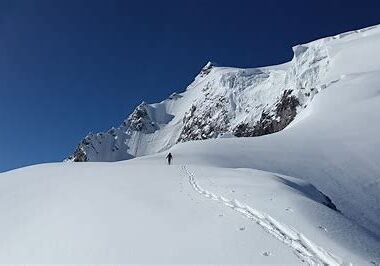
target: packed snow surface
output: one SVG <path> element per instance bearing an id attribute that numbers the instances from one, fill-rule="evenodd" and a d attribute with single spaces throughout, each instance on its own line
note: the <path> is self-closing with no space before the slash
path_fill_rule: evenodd
<path id="1" fill-rule="evenodd" d="M 104 148 L 97 159 L 118 160 L 122 154 L 128 158 L 167 149 L 174 155 L 173 165 L 166 165 L 165 158 L 167 151 L 120 162 L 56 163 L 33 166 L 0 174 L 0 261 L 22 263 L 213 263 L 341 265 L 380 265 L 380 137 L 380 32 L 378 26 L 326 38 L 294 48 L 295 56 L 291 63 L 252 70 L 244 70 L 206 66 L 185 93 L 173 95 L 163 103 L 140 106 L 126 124 L 134 129 L 125 134 L 123 127 L 115 129 L 102 139 L 112 137 L 118 141 L 124 133 L 129 148 L 133 147 L 135 153 L 111 153 L 103 144 L 94 148 Z M 184 121 L 178 112 L 186 113 L 199 99 L 200 84 L 211 82 L 211 87 L 234 99 L 224 106 L 240 107 L 255 101 L 261 96 L 269 103 L 278 79 L 293 86 L 293 93 L 309 90 L 296 96 L 302 104 L 293 122 L 282 131 L 261 137 L 237 138 L 227 130 L 222 138 L 186 142 L 174 145 Z M 254 120 L 255 113 L 233 112 L 234 117 L 228 119 L 228 127 L 246 120 Z M 249 78 L 240 84 L 245 78 L 229 79 L 233 72 L 237 75 L 248 73 Z M 246 99 L 235 94 L 238 90 L 247 91 Z M 239 80 L 229 91 L 231 80 Z M 129 134 L 137 134 L 138 138 L 131 138 Z M 133 139 L 136 145 L 129 143 Z"/>

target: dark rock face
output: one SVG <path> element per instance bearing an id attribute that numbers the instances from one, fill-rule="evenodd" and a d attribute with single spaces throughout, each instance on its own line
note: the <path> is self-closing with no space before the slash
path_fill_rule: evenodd
<path id="1" fill-rule="evenodd" d="M 81 147 L 81 145 L 79 145 L 72 156 L 73 161 L 76 162 L 84 162 L 88 161 L 88 160 L 87 156 L 85 152 Z M 69 159 L 71 159 L 70 157 Z"/>
<path id="2" fill-rule="evenodd" d="M 142 103 L 137 107 L 124 123 L 125 127 L 129 124 L 131 130 L 136 131 L 142 131 L 146 133 L 152 133 L 158 129 L 160 128 L 151 120 L 151 119 L 146 108 L 146 104 Z"/>
<path id="3" fill-rule="evenodd" d="M 67 158 L 67 160 L 77 162 L 84 162 L 88 161 L 87 155 L 86 154 L 84 150 L 84 142 L 86 140 L 83 140 L 77 147 L 72 155 Z"/>
<path id="4" fill-rule="evenodd" d="M 197 108 L 193 105 L 189 111 L 185 115 L 183 121 L 183 127 L 180 135 L 177 142 L 184 142 L 192 140 L 201 140 L 206 139 L 213 138 L 217 137 L 220 133 L 224 133 L 228 131 L 228 127 L 229 123 L 228 118 L 228 112 L 226 109 L 224 104 L 226 100 L 224 97 L 221 97 L 218 102 L 208 108 L 206 112 L 200 113 L 202 114 L 197 113 Z"/>
<path id="5" fill-rule="evenodd" d="M 236 127 L 233 132 L 235 136 L 240 137 L 249 137 L 265 135 L 277 132 L 283 129 L 292 122 L 295 117 L 297 113 L 297 108 L 300 104 L 298 99 L 293 95 L 291 95 L 292 91 L 290 90 L 286 90 L 277 104 L 275 105 L 275 109 L 272 111 L 263 111 L 260 120 L 256 124 L 252 126 L 247 123 L 241 124 Z"/>
<path id="6" fill-rule="evenodd" d="M 74 152 L 68 159 L 69 160 L 76 162 L 84 162 L 88 161 L 88 159 L 85 151 L 85 147 L 90 145 L 91 147 L 92 145 L 92 133 L 88 133 L 90 134 L 84 138 L 77 147 Z"/>
<path id="7" fill-rule="evenodd" d="M 212 64 L 214 63 L 208 62 L 202 69 L 200 73 L 200 77 L 204 77 L 208 75 L 211 72 L 212 68 L 216 65 Z"/>

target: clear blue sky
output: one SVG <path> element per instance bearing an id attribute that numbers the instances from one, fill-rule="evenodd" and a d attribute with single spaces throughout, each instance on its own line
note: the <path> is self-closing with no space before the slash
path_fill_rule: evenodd
<path id="1" fill-rule="evenodd" d="M 233 0 L 177 1 L 47 0 L 0 0 L 0 171 L 43 162 L 60 161 L 70 154 L 81 139 L 90 131 L 103 131 L 113 126 L 118 126 L 140 101 L 153 102 L 162 100 L 174 91 L 182 91 L 192 80 L 206 62 L 212 60 L 220 65 L 247 67 L 275 64 L 290 60 L 292 56 L 291 46 L 334 34 L 380 23 L 380 1 L 243 1 Z"/>

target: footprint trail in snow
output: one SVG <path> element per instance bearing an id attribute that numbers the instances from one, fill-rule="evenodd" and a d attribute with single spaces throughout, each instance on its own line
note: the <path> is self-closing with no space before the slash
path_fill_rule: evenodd
<path id="1" fill-rule="evenodd" d="M 231 200 L 219 195 L 219 196 L 206 190 L 199 186 L 195 179 L 194 173 L 188 170 L 187 166 L 182 166 L 182 169 L 188 179 L 189 182 L 195 191 L 207 198 L 217 201 L 239 213 L 253 221 L 274 237 L 289 246 L 300 260 L 310 265 L 350 265 L 350 263 L 344 263 L 341 258 L 325 250 L 321 247 L 315 244 L 293 228 L 290 227 L 279 222 L 270 216 L 255 209 L 235 199 Z"/>

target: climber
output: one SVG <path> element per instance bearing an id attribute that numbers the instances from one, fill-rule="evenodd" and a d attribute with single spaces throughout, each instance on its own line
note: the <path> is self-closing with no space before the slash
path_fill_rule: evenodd
<path id="1" fill-rule="evenodd" d="M 172 156 L 173 157 L 171 153 L 169 153 L 166 157 L 167 161 L 168 159 L 168 164 L 170 165 L 172 160 Z"/>

